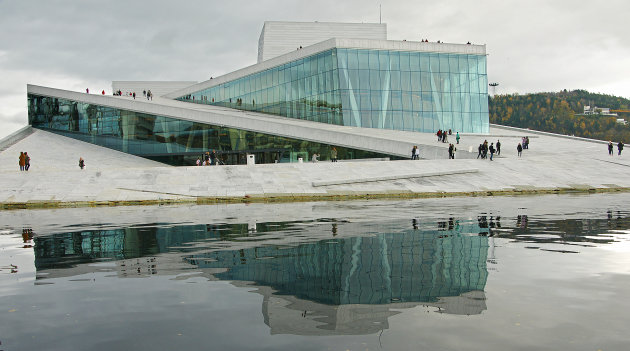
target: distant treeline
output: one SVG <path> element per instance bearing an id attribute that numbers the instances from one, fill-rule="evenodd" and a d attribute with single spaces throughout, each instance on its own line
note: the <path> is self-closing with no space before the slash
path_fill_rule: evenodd
<path id="1" fill-rule="evenodd" d="M 605 140 L 630 142 L 630 126 L 617 123 L 615 117 L 611 117 L 596 115 L 583 116 L 584 106 L 594 106 L 606 108 L 613 110 L 630 110 L 630 100 L 620 97 L 609 95 L 590 93 L 584 90 L 564 91 L 559 92 L 539 93 L 523 95 L 498 95 L 489 98 L 489 106 L 490 122 L 498 124 L 569 135 Z M 619 118 L 629 119 L 630 113 L 619 113 Z"/>

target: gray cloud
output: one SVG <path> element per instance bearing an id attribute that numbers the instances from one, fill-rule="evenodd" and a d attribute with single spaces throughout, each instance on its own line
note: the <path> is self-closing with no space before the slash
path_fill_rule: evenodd
<path id="1" fill-rule="evenodd" d="M 96 89 L 109 88 L 110 80 L 205 80 L 255 63 L 258 37 L 265 20 L 356 22 L 378 22 L 381 3 L 383 22 L 388 23 L 389 39 L 419 40 L 424 38 L 451 42 L 487 44 L 489 80 L 499 82 L 499 93 L 522 93 L 577 88 L 630 97 L 630 78 L 622 73 L 630 53 L 630 25 L 626 18 L 630 4 L 622 0 L 599 2 L 596 11 L 568 0 L 536 0 L 521 2 L 495 0 L 463 1 L 432 1 L 388 0 L 369 2 L 354 0 L 341 1 L 321 0 L 306 2 L 282 0 L 254 1 L 235 0 L 230 2 L 194 0 L 179 2 L 162 0 L 146 1 L 0 1 L 0 77 L 0 96 L 6 109 L 0 109 L 0 137 L 6 135 L 4 126 L 16 109 L 25 108 L 25 85 L 29 83 L 79 90 L 89 87 Z"/>

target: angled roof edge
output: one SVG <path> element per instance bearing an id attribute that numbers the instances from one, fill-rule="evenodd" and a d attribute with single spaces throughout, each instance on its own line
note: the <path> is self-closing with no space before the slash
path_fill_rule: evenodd
<path id="1" fill-rule="evenodd" d="M 486 55 L 486 45 L 459 44 L 405 41 L 360 39 L 342 39 L 332 38 L 316 44 L 243 68 L 209 80 L 204 81 L 183 89 L 172 92 L 163 96 L 165 98 L 174 99 L 191 94 L 198 91 L 232 81 L 248 75 L 258 73 L 274 67 L 319 53 L 334 48 L 347 48 L 402 51 L 410 51 L 459 54 L 480 55 Z"/>

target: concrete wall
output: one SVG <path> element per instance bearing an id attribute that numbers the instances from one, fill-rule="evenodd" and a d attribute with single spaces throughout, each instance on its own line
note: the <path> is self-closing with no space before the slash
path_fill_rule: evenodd
<path id="1" fill-rule="evenodd" d="M 136 96 L 142 96 L 142 92 L 145 90 L 150 90 L 154 96 L 162 96 L 177 90 L 179 90 L 195 84 L 198 82 L 192 81 L 112 81 L 112 91 L 117 91 L 119 90 L 124 94 L 128 92 L 136 92 Z"/>
<path id="2" fill-rule="evenodd" d="M 27 136 L 33 133 L 33 129 L 30 125 L 24 127 L 0 140 L 0 152 L 4 151 Z"/>
<path id="3" fill-rule="evenodd" d="M 386 24 L 372 23 L 341 23 L 319 22 L 287 22 L 267 21 L 264 25 L 259 39 L 258 56 L 258 63 L 293 51 L 300 47 L 306 47 L 331 38 L 364 39 L 387 40 L 387 29 Z"/>

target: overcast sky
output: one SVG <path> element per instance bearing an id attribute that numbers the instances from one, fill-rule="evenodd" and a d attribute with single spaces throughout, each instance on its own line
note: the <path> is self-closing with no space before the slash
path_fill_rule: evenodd
<path id="1" fill-rule="evenodd" d="M 5 136 L 27 124 L 26 83 L 78 91 L 88 88 L 95 92 L 104 89 L 111 94 L 111 80 L 181 80 L 202 81 L 256 63 L 258 38 L 264 21 L 379 22 L 379 3 L 382 7 L 382 21 L 388 25 L 388 40 L 422 40 L 464 43 L 487 44 L 489 82 L 499 82 L 497 93 L 522 93 L 582 89 L 630 98 L 630 2 L 626 0 L 607 0 L 589 4 L 573 0 L 530 0 L 526 1 L 494 0 L 459 1 L 451 0 L 400 0 L 396 1 L 350 0 L 261 0 L 240 1 L 188 0 L 184 1 L 162 0 L 93 1 L 89 0 L 0 0 L 0 138 Z"/>

